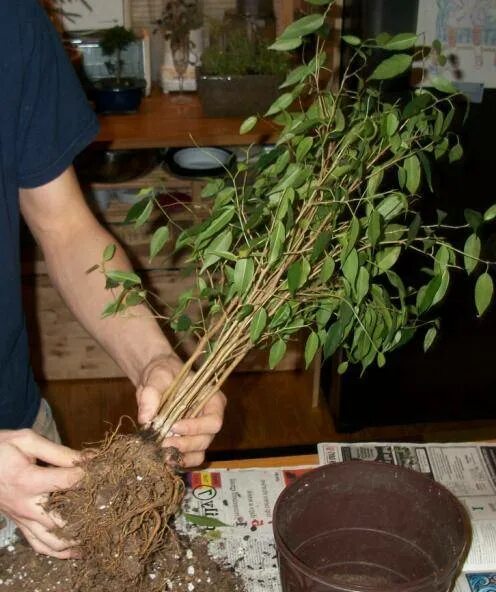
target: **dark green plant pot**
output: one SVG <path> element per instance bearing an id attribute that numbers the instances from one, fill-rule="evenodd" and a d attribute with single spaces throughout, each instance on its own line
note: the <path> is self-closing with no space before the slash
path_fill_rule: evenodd
<path id="1" fill-rule="evenodd" d="M 215 76 L 204 75 L 200 73 L 198 77 L 198 92 L 205 116 L 210 117 L 245 117 L 255 114 L 263 114 L 280 94 L 278 87 L 282 79 L 276 75 Z"/>

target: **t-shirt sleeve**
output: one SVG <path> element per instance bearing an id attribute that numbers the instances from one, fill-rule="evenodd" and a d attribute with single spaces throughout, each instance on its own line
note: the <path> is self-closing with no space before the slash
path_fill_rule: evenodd
<path id="1" fill-rule="evenodd" d="M 70 166 L 76 155 L 92 141 L 98 130 L 97 119 L 87 100 L 76 74 L 56 31 L 43 11 L 35 0 L 23 26 L 22 40 L 23 87 L 19 115 L 17 141 L 18 183 L 19 187 L 30 188 L 39 186 L 49 182 L 57 177 Z"/>

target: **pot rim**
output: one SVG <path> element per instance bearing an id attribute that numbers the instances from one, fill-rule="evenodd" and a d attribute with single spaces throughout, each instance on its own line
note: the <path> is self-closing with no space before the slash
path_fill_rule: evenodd
<path id="1" fill-rule="evenodd" d="M 405 467 L 378 461 L 351 460 L 342 462 L 331 463 L 314 468 L 297 479 L 283 490 L 276 501 L 273 512 L 273 529 L 277 551 L 290 560 L 296 566 L 299 571 L 312 580 L 327 586 L 331 585 L 342 592 L 376 592 L 377 586 L 355 585 L 351 588 L 346 587 L 330 578 L 326 579 L 321 577 L 313 571 L 293 553 L 284 540 L 278 528 L 276 516 L 285 498 L 291 490 L 295 489 L 304 478 L 322 473 L 334 467 L 359 463 L 365 465 L 378 467 L 385 470 L 396 471 L 409 475 L 413 474 L 417 480 L 426 482 L 451 499 L 458 511 L 465 535 L 463 544 L 458 554 L 454 568 L 446 567 L 439 569 L 437 573 L 425 576 L 410 583 L 402 584 L 396 584 L 387 588 L 383 588 L 382 592 L 414 592 L 419 586 L 438 581 L 451 579 L 452 575 L 458 570 L 470 547 L 472 536 L 471 524 L 466 510 L 458 498 L 448 489 L 443 485 L 421 473 Z"/>

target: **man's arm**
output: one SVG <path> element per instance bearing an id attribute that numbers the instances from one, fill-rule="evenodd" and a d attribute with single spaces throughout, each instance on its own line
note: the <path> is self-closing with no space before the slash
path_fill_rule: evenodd
<path id="1" fill-rule="evenodd" d="M 71 310 L 82 324 L 99 342 L 121 367 L 137 388 L 139 412 L 139 422 L 145 423 L 151 420 L 156 412 L 160 396 L 182 365 L 153 317 L 145 306 L 133 307 L 133 318 L 116 315 L 102 320 L 101 313 L 109 298 L 103 274 L 85 272 L 95 264 L 100 262 L 104 248 L 115 240 L 97 221 L 86 204 L 72 167 L 47 185 L 19 191 L 22 213 L 44 254 L 50 277 Z M 176 432 L 187 437 L 174 439 L 174 444 L 186 454 L 185 463 L 191 465 L 202 462 L 205 450 L 221 427 L 225 400 L 220 393 L 205 408 L 204 415 L 195 420 L 186 420 L 177 424 Z M 131 266 L 122 249 L 118 246 L 111 265 L 120 270 L 130 270 Z"/>

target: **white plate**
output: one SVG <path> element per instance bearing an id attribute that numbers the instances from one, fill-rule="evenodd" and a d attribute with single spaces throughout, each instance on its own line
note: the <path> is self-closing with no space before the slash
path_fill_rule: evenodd
<path id="1" fill-rule="evenodd" d="M 183 169 L 198 170 L 205 170 L 218 168 L 227 165 L 232 155 L 224 150 L 212 147 L 208 147 L 206 148 L 186 148 L 175 153 L 173 157 L 175 163 Z"/>

